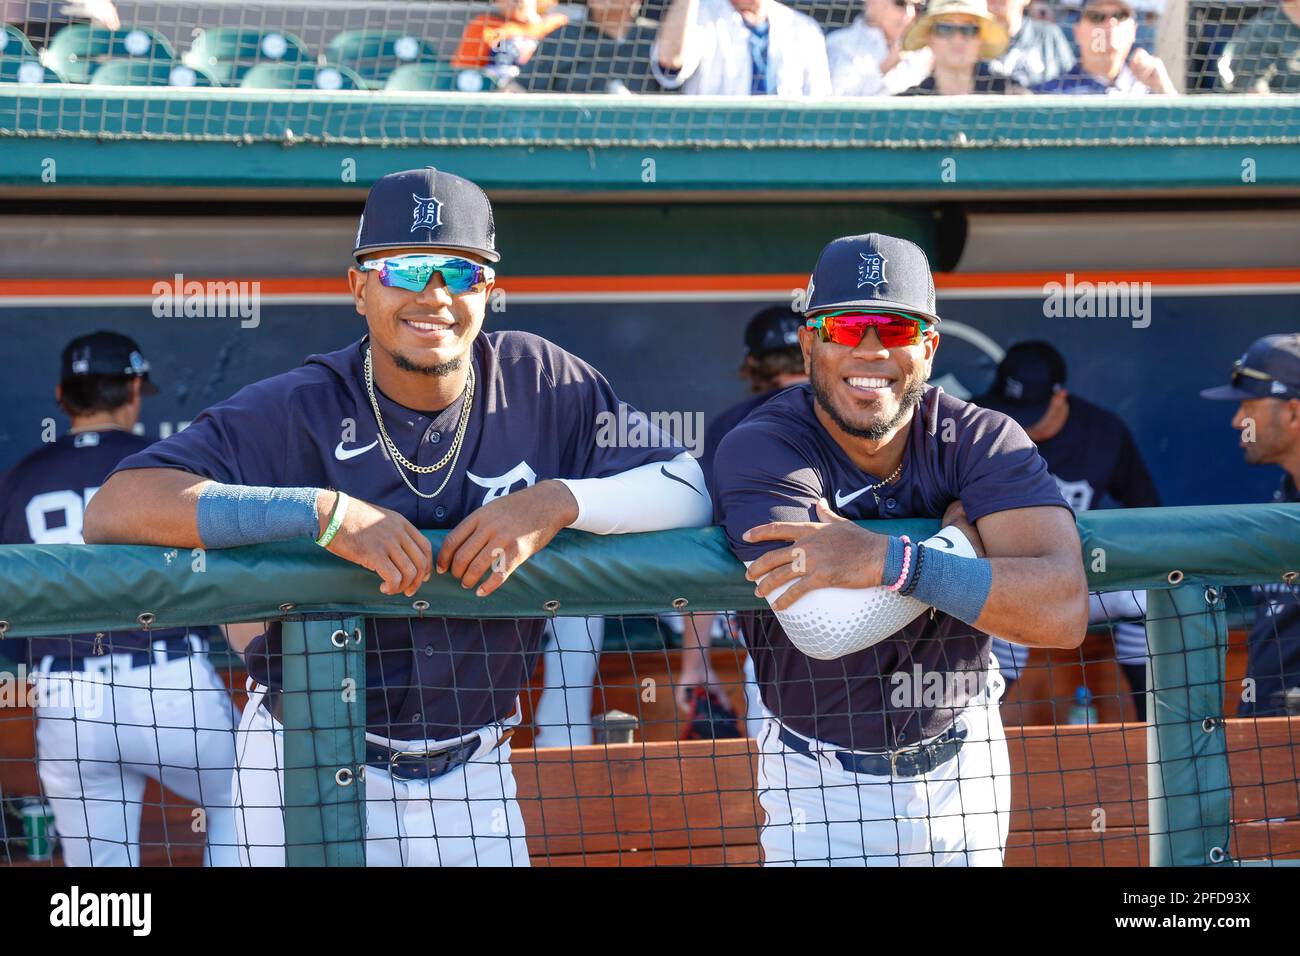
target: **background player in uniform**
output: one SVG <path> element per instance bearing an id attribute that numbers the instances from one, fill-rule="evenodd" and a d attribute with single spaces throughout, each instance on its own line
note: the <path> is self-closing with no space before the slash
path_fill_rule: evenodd
<path id="1" fill-rule="evenodd" d="M 1204 398 L 1239 402 L 1231 424 L 1242 433 L 1240 446 L 1249 465 L 1278 465 L 1284 470 L 1274 502 L 1300 502 L 1300 351 L 1300 333 L 1269 335 L 1254 341 L 1235 364 L 1229 384 L 1201 391 Z M 1256 621 L 1248 637 L 1247 676 L 1252 683 L 1242 695 L 1238 716 L 1278 716 L 1300 712 L 1300 597 L 1294 584 L 1255 585 Z"/>
<path id="2" fill-rule="evenodd" d="M 140 864 L 139 836 L 144 788 L 150 778 L 206 810 L 207 864 L 234 865 L 237 861 L 230 785 L 234 759 L 234 707 L 206 654 L 213 629 L 172 629 L 5 640 L 5 654 L 21 653 L 36 680 L 37 756 L 41 786 L 53 809 L 65 863 L 75 866 L 123 866 Z M 64 350 L 56 400 L 72 422 L 69 430 L 16 464 L 0 481 L 0 544 L 81 544 L 83 511 L 106 477 L 121 460 L 150 446 L 149 440 L 131 433 L 140 416 L 141 395 L 158 392 L 148 379 L 150 367 L 135 342 L 123 335 L 102 331 L 74 339 Z"/>
<path id="3" fill-rule="evenodd" d="M 1067 368 L 1063 356 L 1047 342 L 1033 341 L 1012 345 L 999 365 L 992 389 L 976 403 L 1006 414 L 1020 424 L 1037 447 L 1068 504 L 1077 512 L 1098 508 L 1160 507 L 1158 492 L 1130 431 L 1118 416 L 1066 390 Z M 1090 595 L 1090 624 L 1109 624 L 1114 637 L 1117 661 L 1130 685 L 1138 721 L 1146 720 L 1146 667 L 1148 654 L 1145 624 L 1146 592 L 1123 591 Z M 993 649 L 1009 691 L 1029 658 L 1029 648 L 993 638 Z"/>
<path id="4" fill-rule="evenodd" d="M 596 440 L 601 412 L 618 417 L 619 400 L 597 370 L 545 340 L 522 332 L 481 332 L 497 254 L 491 206 L 481 189 L 463 178 L 428 168 L 385 175 L 370 190 L 358 232 L 348 282 L 370 334 L 336 352 L 310 357 L 300 368 L 252 385 L 201 414 L 186 430 L 123 462 L 87 512 L 88 540 L 221 547 L 305 537 L 380 575 L 382 593 L 413 596 L 436 569 L 486 597 L 565 526 L 600 534 L 707 524 L 711 508 L 699 467 L 684 449 L 656 439 L 647 447 L 612 447 Z M 542 620 L 368 619 L 365 637 L 367 656 L 367 859 L 372 865 L 528 864 L 506 740 L 518 712 L 518 694 L 536 662 L 542 640 Z M 252 864 L 283 864 L 279 631 L 274 625 L 245 649 L 253 687 L 238 735 L 237 825 Z M 419 529 L 451 529 L 436 556 Z"/>
<path id="5" fill-rule="evenodd" d="M 938 339 L 933 280 L 924 254 L 911 242 L 873 234 L 836 239 L 822 251 L 808 286 L 807 327 L 799 333 L 811 382 L 772 397 L 722 440 L 714 465 L 716 509 L 732 548 L 774 612 L 744 615 L 746 641 L 770 716 L 759 739 L 759 798 L 766 815 L 761 840 L 766 864 L 1000 865 L 1010 822 L 1009 759 L 997 707 L 1002 681 L 990 660 L 988 631 L 1030 645 L 1077 647 L 1086 631 L 1087 591 L 1075 521 L 1032 443 L 1011 419 L 945 395 L 927 384 Z M 868 532 L 848 519 L 943 516 L 944 528 L 925 543 Z"/>
<path id="6" fill-rule="evenodd" d="M 808 381 L 798 337 L 803 318 L 788 306 L 771 306 L 755 314 L 746 325 L 743 336 L 745 349 L 739 375 L 749 383 L 752 394 L 721 412 L 710 424 L 705 434 L 704 451 L 700 463 L 711 489 L 713 461 L 722 438 L 752 411 L 781 390 Z M 700 614 L 683 618 L 681 669 L 675 680 L 675 693 L 679 708 L 688 713 L 695 708 L 695 689 L 702 686 L 711 695 L 726 701 L 726 690 L 712 666 L 708 651 L 715 634 L 727 634 L 728 615 Z M 749 736 L 756 737 L 761 727 L 758 696 L 752 663 L 746 655 L 743 667 L 746 701 L 746 728 Z"/>

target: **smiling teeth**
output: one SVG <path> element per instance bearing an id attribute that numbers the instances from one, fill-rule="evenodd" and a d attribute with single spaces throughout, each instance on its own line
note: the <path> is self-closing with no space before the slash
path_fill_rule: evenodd
<path id="1" fill-rule="evenodd" d="M 435 331 L 445 327 L 434 323 L 428 323 L 406 320 L 408 324 L 415 328 L 426 331 Z"/>
<path id="2" fill-rule="evenodd" d="M 887 388 L 890 384 L 890 380 L 880 377 L 853 377 L 846 380 L 851 386 L 864 389 L 870 389 Z"/>

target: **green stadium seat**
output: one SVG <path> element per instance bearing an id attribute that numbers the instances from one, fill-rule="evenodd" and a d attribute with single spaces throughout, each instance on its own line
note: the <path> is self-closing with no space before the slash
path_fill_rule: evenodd
<path id="1" fill-rule="evenodd" d="M 176 62 L 129 59 L 113 59 L 103 62 L 93 73 L 90 81 L 91 85 L 209 87 L 217 85 L 209 73 Z"/>
<path id="2" fill-rule="evenodd" d="M 378 88 L 400 66 L 416 63 L 432 63 L 438 61 L 436 48 L 423 38 L 398 32 L 378 32 L 358 30 L 339 33 L 329 43 L 326 55 L 328 63 L 349 68 L 355 72 L 371 87 Z"/>
<path id="3" fill-rule="evenodd" d="M 0 56 L 0 83 L 11 83 L 32 84 L 61 82 L 59 75 L 46 67 L 34 56 Z"/>
<path id="4" fill-rule="evenodd" d="M 23 56 L 36 56 L 36 52 L 25 34 L 16 26 L 9 24 L 2 24 L 0 28 L 0 56 L 14 57 Z"/>
<path id="5" fill-rule="evenodd" d="M 244 88 L 295 90 L 365 90 L 366 85 L 356 73 L 344 67 L 330 66 L 318 66 L 308 63 L 263 63 L 252 67 L 245 74 L 239 85 Z"/>
<path id="6" fill-rule="evenodd" d="M 482 72 L 470 69 L 458 70 L 442 63 L 416 63 L 397 67 L 384 84 L 384 89 L 391 91 L 447 91 L 476 92 L 490 88 Z"/>
<path id="7" fill-rule="evenodd" d="M 185 65 L 208 72 L 221 85 L 237 85 L 254 66 L 299 63 L 310 63 L 313 59 L 302 40 L 290 33 L 233 28 L 215 28 L 200 32 L 182 59 Z"/>
<path id="8" fill-rule="evenodd" d="M 72 24 L 60 30 L 41 53 L 41 60 L 48 67 L 71 82 L 87 83 L 95 67 L 104 60 L 112 58 L 134 58 L 146 61 L 174 61 L 174 52 L 169 42 L 158 32 L 143 28 L 128 28 L 110 30 L 85 24 Z"/>

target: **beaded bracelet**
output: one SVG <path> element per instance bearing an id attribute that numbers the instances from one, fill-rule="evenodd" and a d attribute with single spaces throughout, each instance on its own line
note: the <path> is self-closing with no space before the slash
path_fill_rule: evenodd
<path id="1" fill-rule="evenodd" d="M 899 540 L 901 541 L 904 547 L 904 554 L 901 572 L 898 580 L 893 584 L 886 586 L 888 590 L 897 592 L 903 585 L 907 579 L 911 560 L 912 546 L 907 535 L 902 535 Z"/>
<path id="2" fill-rule="evenodd" d="M 916 561 L 914 570 L 910 579 L 900 593 L 909 596 L 913 593 L 919 583 L 924 556 L 926 549 L 923 544 L 918 543 L 916 547 Z"/>

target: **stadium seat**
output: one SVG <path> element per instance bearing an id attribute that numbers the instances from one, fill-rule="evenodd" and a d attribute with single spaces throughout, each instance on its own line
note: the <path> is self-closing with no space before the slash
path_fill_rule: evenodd
<path id="1" fill-rule="evenodd" d="M 202 31 L 182 59 L 185 65 L 206 71 L 221 85 L 237 85 L 254 66 L 299 63 L 310 63 L 313 59 L 302 40 L 290 33 L 232 28 L 216 28 Z"/>
<path id="2" fill-rule="evenodd" d="M 469 69 L 459 70 L 442 63 L 416 63 L 399 66 L 388 78 L 383 89 L 390 91 L 446 91 L 477 92 L 489 87 L 481 71 Z"/>
<path id="3" fill-rule="evenodd" d="M 0 83 L 19 83 L 24 84 L 59 83 L 61 78 L 53 71 L 43 66 L 35 56 L 0 56 Z"/>
<path id="4" fill-rule="evenodd" d="M 331 40 L 327 49 L 327 63 L 352 69 L 372 88 L 380 88 L 394 70 L 405 64 L 438 62 L 438 58 L 435 47 L 424 39 L 413 35 L 394 32 L 375 32 L 358 30 L 341 32 Z"/>
<path id="5" fill-rule="evenodd" d="M 23 32 L 18 27 L 8 24 L 2 24 L 0 30 L 0 56 L 12 57 L 25 56 L 36 56 L 36 53 L 30 42 Z"/>
<path id="6" fill-rule="evenodd" d="M 209 73 L 176 62 L 129 59 L 113 59 L 103 62 L 93 73 L 90 81 L 91 85 L 208 87 L 217 85 Z"/>
<path id="7" fill-rule="evenodd" d="M 363 90 L 367 87 L 358 75 L 346 67 L 328 66 L 319 67 L 309 63 L 263 63 L 252 67 L 245 74 L 239 85 L 244 88 L 273 89 Z"/>
<path id="8" fill-rule="evenodd" d="M 145 61 L 171 62 L 174 58 L 174 52 L 169 42 L 160 34 L 153 30 L 141 28 L 128 28 L 110 30 L 85 24 L 72 24 L 60 30 L 41 53 L 41 60 L 46 66 L 71 82 L 87 83 L 98 62 L 111 58 L 136 58 Z"/>

